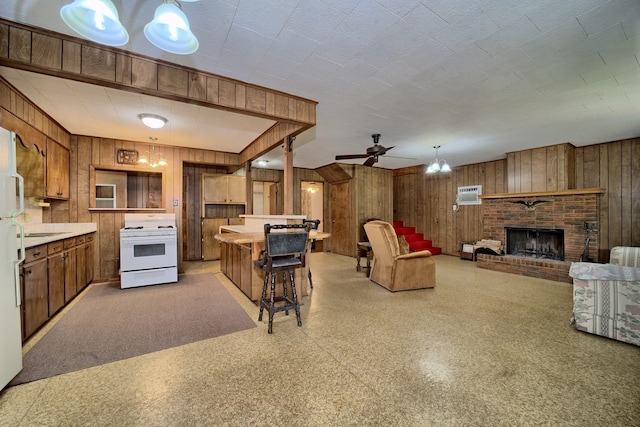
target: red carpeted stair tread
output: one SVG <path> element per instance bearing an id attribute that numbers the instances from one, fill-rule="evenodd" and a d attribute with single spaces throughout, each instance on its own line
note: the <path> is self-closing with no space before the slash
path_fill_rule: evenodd
<path id="1" fill-rule="evenodd" d="M 397 235 L 407 235 L 415 233 L 415 227 L 396 227 L 398 228 L 394 228 L 396 232 Z"/>
<path id="2" fill-rule="evenodd" d="M 416 241 L 422 241 L 424 240 L 423 236 L 424 237 L 422 233 L 411 233 L 413 234 L 408 234 L 404 235 L 406 240 L 409 242 Z"/>
<path id="3" fill-rule="evenodd" d="M 404 225 L 403 221 L 393 221 L 393 227 L 397 235 L 403 235 L 409 244 L 410 251 L 414 251 L 429 250 L 434 255 L 441 254 L 442 250 L 438 247 L 433 247 L 433 242 L 430 240 L 424 240 L 424 233 L 416 233 L 415 227 L 409 227 Z"/>

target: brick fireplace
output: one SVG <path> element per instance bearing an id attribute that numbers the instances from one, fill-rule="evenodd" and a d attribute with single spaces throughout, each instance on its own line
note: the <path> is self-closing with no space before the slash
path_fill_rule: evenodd
<path id="1" fill-rule="evenodd" d="M 566 190 L 555 192 L 490 195 L 482 196 L 483 224 L 483 238 L 498 240 L 506 244 L 507 238 L 507 228 L 562 230 L 564 242 L 564 260 L 541 259 L 529 256 L 508 255 L 500 256 L 477 254 L 478 267 L 546 279 L 572 283 L 568 273 L 571 262 L 579 261 L 585 249 L 585 222 L 590 229 L 589 255 L 597 263 L 598 233 L 598 194 L 603 191 L 599 189 L 586 189 L 584 190 Z"/>

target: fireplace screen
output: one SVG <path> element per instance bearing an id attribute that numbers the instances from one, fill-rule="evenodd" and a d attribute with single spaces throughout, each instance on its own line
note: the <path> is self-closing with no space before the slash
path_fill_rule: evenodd
<path id="1" fill-rule="evenodd" d="M 506 251 L 507 255 L 511 255 L 544 259 L 557 260 L 564 261 L 564 230 L 552 229 L 524 228 L 518 228 L 506 227 L 506 232 L 507 240 Z"/>

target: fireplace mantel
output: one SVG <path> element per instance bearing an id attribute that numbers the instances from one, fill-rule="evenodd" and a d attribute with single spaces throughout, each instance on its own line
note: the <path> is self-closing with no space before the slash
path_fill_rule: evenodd
<path id="1" fill-rule="evenodd" d="M 587 194 L 601 194 L 606 191 L 602 188 L 590 188 L 586 189 L 576 189 L 552 191 L 538 192 L 514 193 L 506 193 L 494 194 L 480 195 L 479 199 L 494 199 L 517 198 L 529 197 L 552 196 L 586 195 Z"/>

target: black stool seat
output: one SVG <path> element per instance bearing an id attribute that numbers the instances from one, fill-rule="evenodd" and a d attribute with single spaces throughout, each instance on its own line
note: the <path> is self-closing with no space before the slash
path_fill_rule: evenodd
<path id="1" fill-rule="evenodd" d="M 302 224 L 273 225 L 265 224 L 265 250 L 260 258 L 253 262 L 257 267 L 263 269 L 265 273 L 258 320 L 262 322 L 263 310 L 268 310 L 269 317 L 268 333 L 272 334 L 273 317 L 274 313 L 282 311 L 287 315 L 289 310 L 295 309 L 298 327 L 302 325 L 300 314 L 300 307 L 295 286 L 294 271 L 305 266 L 308 238 L 310 226 Z M 276 296 L 276 276 L 282 271 L 282 296 Z M 291 298 L 289 295 L 286 277 L 289 276 L 289 283 L 291 290 Z M 270 277 L 270 293 L 267 299 L 267 289 Z M 281 230 L 281 232 L 272 233 L 272 230 Z"/>

